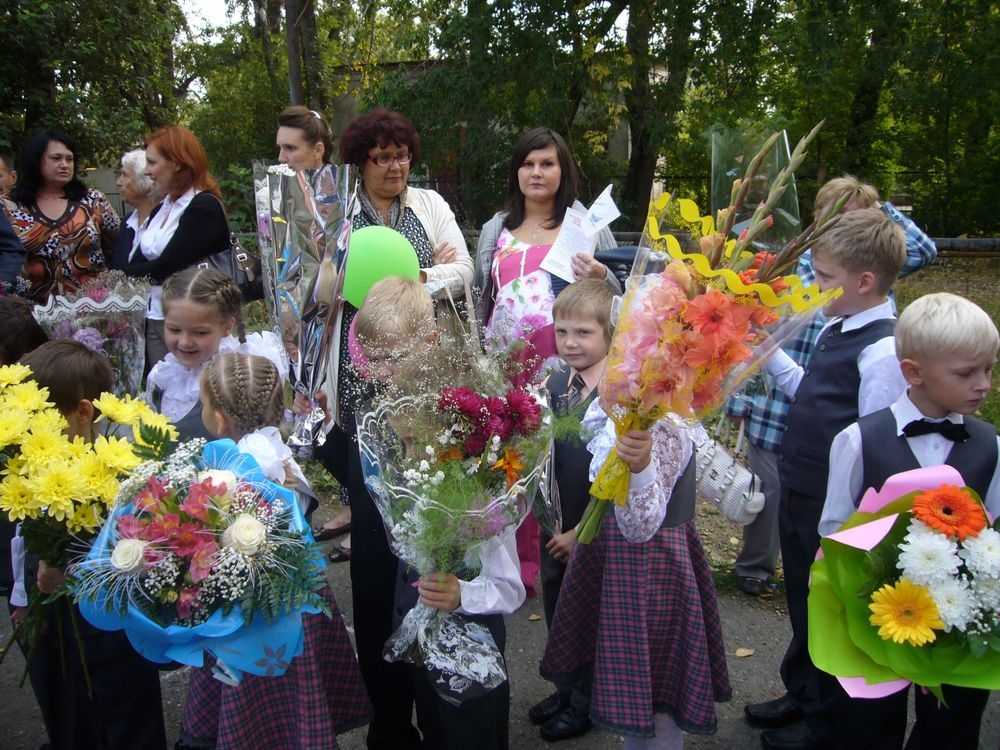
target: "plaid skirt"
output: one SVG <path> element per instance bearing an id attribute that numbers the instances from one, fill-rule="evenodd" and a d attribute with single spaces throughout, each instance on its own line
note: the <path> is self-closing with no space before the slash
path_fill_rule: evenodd
<path id="1" fill-rule="evenodd" d="M 192 670 L 182 718 L 181 739 L 191 747 L 242 750 L 249 748 L 339 748 L 335 736 L 368 722 L 371 710 L 351 641 L 331 590 L 328 586 L 322 592 L 332 611 L 332 619 L 322 614 L 303 615 L 304 650 L 280 677 L 245 676 L 237 687 L 226 686 L 211 676 L 211 665 Z"/>
<path id="2" fill-rule="evenodd" d="M 609 512 L 600 533 L 590 545 L 576 545 L 566 573 L 539 671 L 547 679 L 573 679 L 592 663 L 593 683 L 590 717 L 597 725 L 615 733 L 641 737 L 654 737 L 654 712 L 669 713 L 683 731 L 706 735 L 716 732 L 717 720 L 714 703 L 732 698 L 718 607 L 709 565 L 693 522 L 672 528 L 662 528 L 650 541 L 640 544 L 628 543 L 619 531 L 613 513 Z"/>

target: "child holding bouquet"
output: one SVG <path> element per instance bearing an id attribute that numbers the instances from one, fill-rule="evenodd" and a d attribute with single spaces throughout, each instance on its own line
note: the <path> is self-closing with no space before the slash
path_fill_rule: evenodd
<path id="1" fill-rule="evenodd" d="M 199 402 L 199 375 L 202 369 L 218 352 L 236 352 L 265 355 L 277 366 L 283 380 L 287 375 L 286 356 L 277 337 L 271 332 L 246 334 L 242 314 L 242 296 L 236 283 L 226 274 L 210 268 L 192 267 L 172 275 L 164 284 L 161 299 L 164 315 L 164 335 L 168 353 L 164 359 L 154 365 L 147 379 L 147 402 L 172 420 L 183 440 L 199 437 L 211 439 L 211 435 L 202 421 L 202 406 Z"/>
<path id="2" fill-rule="evenodd" d="M 226 686 L 212 677 L 209 665 L 192 672 L 182 719 L 180 748 L 336 747 L 336 735 L 366 722 L 370 710 L 350 640 L 329 585 L 321 591 L 333 614 L 303 614 L 304 648 L 280 677 L 246 675 L 238 685 Z M 236 440 L 239 449 L 254 457 L 269 480 L 311 495 L 306 479 L 276 430 L 284 411 L 284 387 L 276 366 L 265 357 L 233 353 L 218 355 L 203 368 L 199 380 L 204 424 L 213 437 Z"/>
<path id="3" fill-rule="evenodd" d="M 546 386 L 553 411 L 558 415 L 578 412 L 582 414 L 597 394 L 597 386 L 604 373 L 611 337 L 611 308 L 615 293 L 603 280 L 586 279 L 570 284 L 556 300 L 553 308 L 556 348 L 564 364 L 547 378 Z M 549 492 L 559 499 L 562 527 L 553 534 L 543 528 L 541 535 L 541 583 L 546 626 L 551 626 L 569 558 L 576 546 L 576 528 L 589 501 L 589 468 L 591 456 L 583 439 L 555 439 Z M 589 730 L 590 674 L 584 674 L 571 681 L 557 681 L 556 692 L 530 708 L 528 714 L 530 722 L 540 725 L 541 736 L 549 742 L 578 736 Z M 586 555 L 589 548 L 584 548 L 577 554 Z"/>
<path id="4" fill-rule="evenodd" d="M 837 530 L 856 509 L 866 488 L 879 488 L 891 475 L 917 468 L 946 464 L 958 470 L 967 484 L 977 492 L 994 518 L 1000 514 L 1000 447 L 994 426 L 972 416 L 990 389 L 992 369 L 1000 349 L 1000 336 L 990 317 L 974 303 L 952 294 L 938 293 L 918 298 L 903 311 L 895 328 L 896 353 L 909 388 L 890 406 L 863 417 L 835 436 L 830 453 L 830 477 L 819 529 L 824 537 Z M 906 747 L 960 750 L 975 750 L 979 745 L 979 728 L 990 691 L 943 685 L 944 706 L 929 691 L 915 690 L 916 721 Z M 842 692 L 839 697 L 834 725 L 837 748 L 902 749 L 906 733 L 908 689 L 881 699 L 852 699 Z"/>
<path id="5" fill-rule="evenodd" d="M 102 631 L 89 624 L 70 600 L 63 598 L 50 611 L 42 633 L 28 663 L 28 673 L 53 750 L 97 750 L 102 747 L 117 750 L 166 750 L 166 739 L 161 703 L 159 671 L 134 650 L 123 631 Z M 93 402 L 112 387 L 112 372 L 106 358 L 74 340 L 58 340 L 45 343 L 22 358 L 21 363 L 31 368 L 34 381 L 48 389 L 50 400 L 68 421 L 67 434 L 91 440 L 94 433 L 93 422 L 97 415 Z M 51 594 L 65 582 L 63 571 L 37 560 L 36 585 L 42 594 Z M 75 639 L 75 627 L 79 630 L 80 642 Z M 32 564 L 14 573 L 28 571 Z"/>
<path id="6" fill-rule="evenodd" d="M 379 537 L 355 545 L 356 555 L 352 560 L 352 589 L 359 658 L 376 712 L 369 732 L 369 747 L 431 747 L 443 750 L 507 749 L 509 732 L 509 681 L 480 696 L 452 704 L 437 693 L 426 668 L 398 662 L 387 664 L 381 656 L 386 642 L 418 600 L 429 607 L 448 612 L 456 610 L 487 627 L 502 655 L 506 643 L 503 615 L 513 612 L 524 602 L 525 592 L 520 575 L 512 527 L 483 544 L 481 573 L 464 581 L 453 573 L 435 572 L 421 577 L 392 553 L 381 517 L 366 490 L 363 505 L 353 492 L 353 535 L 364 529 Z M 430 294 L 419 282 L 392 277 L 374 284 L 355 319 L 355 332 L 365 360 L 363 366 L 371 378 L 391 387 L 412 386 L 430 373 L 436 372 L 438 338 Z M 342 462 L 358 460 L 356 446 L 338 461 L 335 453 L 324 445 L 319 454 L 335 474 L 345 470 Z M 423 745 L 409 722 L 414 704 Z M 386 744 L 390 731 L 398 744 Z"/>
<path id="7" fill-rule="evenodd" d="M 695 495 L 694 445 L 688 431 L 660 420 L 649 430 L 631 430 L 616 438 L 613 424 L 596 401 L 584 417 L 584 428 L 597 434 L 587 447 L 594 456 L 589 468 L 591 480 L 614 448 L 632 473 L 627 502 L 605 516 L 602 529 L 588 546 L 576 546 L 561 589 L 540 670 L 543 677 L 555 681 L 570 680 L 587 671 L 594 675 L 589 718 L 597 725 L 625 736 L 625 749 L 684 747 L 683 732 L 713 734 L 717 724 L 714 702 L 728 700 L 731 695 L 720 618 L 710 569 L 694 523 Z"/>

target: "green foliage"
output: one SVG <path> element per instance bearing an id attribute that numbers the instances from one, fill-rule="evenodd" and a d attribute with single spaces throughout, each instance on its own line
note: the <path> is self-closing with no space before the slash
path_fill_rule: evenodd
<path id="1" fill-rule="evenodd" d="M 134 450 L 137 456 L 145 461 L 162 460 L 170 453 L 177 443 L 166 431 L 160 428 L 141 423 L 139 427 L 139 440 L 135 443 Z"/>
<path id="2" fill-rule="evenodd" d="M 282 564 L 281 574 L 264 576 L 256 579 L 245 591 L 240 601 L 247 623 L 251 620 L 256 611 L 260 611 L 268 624 L 284 614 L 307 607 L 316 607 L 328 616 L 332 614 L 329 605 L 319 591 L 327 584 L 325 570 L 319 549 L 314 545 L 283 545 L 276 556 Z"/>

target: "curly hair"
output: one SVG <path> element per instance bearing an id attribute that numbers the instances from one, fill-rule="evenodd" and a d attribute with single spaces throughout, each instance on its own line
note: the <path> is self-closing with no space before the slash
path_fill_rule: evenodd
<path id="1" fill-rule="evenodd" d="M 340 136 L 339 149 L 342 162 L 361 169 L 367 160 L 369 151 L 377 146 L 385 148 L 393 144 L 408 147 L 413 162 L 419 161 L 420 153 L 420 140 L 411 121 L 404 114 L 381 107 L 377 107 L 370 112 L 358 116 L 343 131 Z"/>
<path id="2" fill-rule="evenodd" d="M 218 356 L 209 362 L 202 371 L 199 381 L 203 403 L 210 409 L 221 412 L 229 418 L 235 433 L 242 436 L 268 426 L 279 426 L 284 412 L 284 386 L 277 367 L 267 357 L 236 353 L 226 353 Z"/>

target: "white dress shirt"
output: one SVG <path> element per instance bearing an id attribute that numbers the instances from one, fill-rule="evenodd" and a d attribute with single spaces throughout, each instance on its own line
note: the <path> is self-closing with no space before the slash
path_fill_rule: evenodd
<path id="1" fill-rule="evenodd" d="M 826 498 L 819 526 L 820 536 L 826 536 L 836 531 L 855 510 L 855 498 L 860 498 L 863 491 L 863 469 L 861 435 L 859 425 L 855 423 L 842 430 L 833 440 L 830 455 L 830 470 Z M 929 434 L 906 438 L 908 445 L 922 468 L 944 464 L 954 443 L 939 433 Z M 929 418 L 922 414 L 905 392 L 891 407 L 897 426 L 897 435 L 903 435 L 902 429 L 912 421 Z M 1000 511 L 1000 460 L 983 501 L 986 508 L 995 519 Z M 946 419 L 958 424 L 964 424 L 964 416 L 953 412 L 947 415 Z M 998 437 L 998 451 L 1000 451 L 1000 437 Z"/>
<path id="2" fill-rule="evenodd" d="M 139 247 L 146 259 L 152 261 L 160 257 L 176 231 L 180 219 L 188 205 L 197 193 L 193 186 L 174 201 L 169 194 L 165 197 L 157 213 L 148 220 L 139 240 Z M 146 317 L 156 320 L 163 320 L 161 297 L 162 293 L 162 285 L 152 286 L 149 309 Z"/>
<path id="3" fill-rule="evenodd" d="M 891 405 L 906 388 L 906 382 L 902 375 L 896 354 L 894 336 L 887 336 L 864 348 L 858 356 L 857 364 L 861 379 L 858 397 L 859 415 L 863 416 Z M 804 369 L 780 348 L 765 364 L 766 372 L 772 376 L 777 387 L 790 396 L 794 395 L 804 375 Z M 882 304 L 851 316 L 832 318 L 822 329 L 820 336 L 832 325 L 841 321 L 841 330 L 845 332 L 859 329 L 879 319 L 894 319 L 891 303 L 886 299 Z"/>

